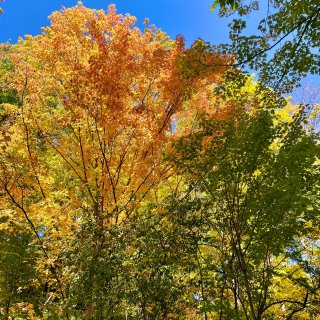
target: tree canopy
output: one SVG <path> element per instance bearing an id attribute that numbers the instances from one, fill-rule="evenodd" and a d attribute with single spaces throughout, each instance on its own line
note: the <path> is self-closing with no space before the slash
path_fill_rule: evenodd
<path id="1" fill-rule="evenodd" d="M 305 0 L 301 1 L 287 0 L 269 0 L 266 5 L 261 1 L 234 1 L 216 0 L 211 8 L 213 9 L 220 5 L 220 16 L 232 16 L 233 20 L 230 24 L 230 38 L 233 43 L 229 46 L 221 46 L 221 49 L 234 53 L 237 61 L 236 65 L 242 67 L 246 66 L 259 72 L 259 78 L 265 85 L 270 86 L 275 90 L 282 92 L 290 92 L 296 84 L 298 84 L 301 78 L 309 74 L 318 75 L 320 72 L 319 39 L 319 22 L 320 8 L 319 1 L 315 0 Z M 254 32 L 248 31 L 247 22 L 250 16 L 263 16 Z"/>
<path id="2" fill-rule="evenodd" d="M 114 4 L 106 11 L 89 9 L 80 3 L 72 8 L 65 8 L 50 15 L 51 24 L 37 36 L 27 36 L 14 45 L 2 44 L 0 48 L 0 293 L 0 314 L 3 319 L 94 319 L 100 320 L 235 319 L 241 320 L 284 319 L 317 319 L 320 310 L 319 179 L 319 135 L 317 123 L 319 109 L 306 105 L 293 105 L 276 91 L 238 69 L 239 58 L 222 47 L 213 47 L 200 40 L 186 49 L 182 35 L 173 40 L 155 26 L 148 26 L 142 31 L 136 27 L 134 16 L 117 14 Z M 224 11 L 230 6 L 241 14 L 245 4 L 235 1 L 219 1 Z M 251 43 L 243 50 L 249 55 Z M 280 76 L 275 66 L 273 76 Z"/>

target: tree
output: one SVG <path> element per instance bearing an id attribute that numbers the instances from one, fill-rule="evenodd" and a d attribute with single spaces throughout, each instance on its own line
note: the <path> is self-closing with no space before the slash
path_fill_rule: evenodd
<path id="1" fill-rule="evenodd" d="M 135 27 L 135 17 L 118 15 L 114 6 L 109 7 L 108 12 L 87 9 L 80 3 L 75 7 L 52 13 L 50 25 L 38 36 L 27 36 L 14 46 L 3 45 L 0 49 L 0 237 L 3 253 L 0 269 L 1 311 L 4 317 L 21 317 L 35 319 L 162 319 L 261 319 L 266 318 L 293 319 L 298 316 L 311 319 L 319 310 L 319 257 L 318 253 L 319 207 L 319 137 L 308 118 L 315 115 L 304 108 L 292 106 L 269 88 L 233 67 L 226 73 L 226 67 L 235 64 L 233 55 L 217 53 L 211 46 L 199 40 L 186 50 L 182 36 L 173 41 L 153 26 L 141 31 Z M 13 278 L 13 268 L 22 268 L 18 276 Z"/>
<path id="2" fill-rule="evenodd" d="M 229 46 L 218 46 L 219 50 L 226 50 L 234 54 L 237 61 L 236 66 L 244 68 L 248 67 L 259 72 L 259 78 L 265 84 L 280 92 L 288 92 L 292 91 L 293 87 L 298 84 L 300 79 L 308 74 L 318 75 L 320 70 L 319 67 L 319 32 L 317 32 L 320 28 L 319 21 L 320 9 L 319 2 L 315 0 L 291 1 L 292 0 L 280 1 L 276 0 L 268 1 L 265 17 L 260 22 L 254 35 L 247 35 L 246 28 L 248 18 L 264 4 L 258 1 L 218 1 L 214 1 L 213 8 L 220 4 L 220 15 L 225 16 L 236 15 L 230 25 L 230 38 L 233 43 Z"/>
<path id="3" fill-rule="evenodd" d="M 243 99 L 238 101 L 228 94 L 223 93 L 226 104 L 232 102 L 237 104 L 237 111 L 234 116 L 227 120 L 216 119 L 209 114 L 203 114 L 198 119 L 196 129 L 189 135 L 181 138 L 177 145 L 176 163 L 182 174 L 186 174 L 188 182 L 184 193 L 173 199 L 171 213 L 175 222 L 189 230 L 198 249 L 199 264 L 194 276 L 200 283 L 197 291 L 200 307 L 205 319 L 265 319 L 269 318 L 292 319 L 294 315 L 304 313 L 304 317 L 311 319 L 314 312 L 318 310 L 319 284 L 317 280 L 318 269 L 314 251 L 319 247 L 312 239 L 310 231 L 318 225 L 318 178 L 319 172 L 318 161 L 319 153 L 318 134 L 304 129 L 306 114 L 303 109 L 297 111 L 291 116 L 288 106 L 279 108 L 264 102 L 263 96 L 258 105 L 252 104 L 252 98 L 261 93 L 261 89 L 255 90 L 247 85 L 246 96 L 241 88 Z M 270 95 L 268 89 L 265 94 Z"/>
<path id="4" fill-rule="evenodd" d="M 205 51 L 200 42 L 187 51 L 182 37 L 173 42 L 162 32 L 154 28 L 146 28 L 143 32 L 134 27 L 135 17 L 118 15 L 114 6 L 110 6 L 107 14 L 102 10 L 89 10 L 79 3 L 76 7 L 53 13 L 51 17 L 51 26 L 43 29 L 42 35 L 34 37 L 28 36 L 10 49 L 4 65 L 9 64 L 4 73 L 10 80 L 3 83 L 4 91 L 13 90 L 18 96 L 18 105 L 2 104 L 6 120 L 2 128 L 1 176 L 0 181 L 4 204 L 25 218 L 42 252 L 42 257 L 37 260 L 37 268 L 48 285 L 46 308 L 52 307 L 56 317 L 69 317 L 69 310 L 65 309 L 66 304 L 70 306 L 71 311 L 88 318 L 115 317 L 111 310 L 121 309 L 122 298 L 116 291 L 123 257 L 116 254 L 120 244 L 113 232 L 122 226 L 155 189 L 172 174 L 172 165 L 163 158 L 163 154 L 172 139 L 171 122 L 173 115 L 178 113 L 193 94 L 201 91 L 204 86 L 220 80 L 224 67 L 201 71 L 203 64 L 216 61 L 221 64 L 225 57 Z"/>

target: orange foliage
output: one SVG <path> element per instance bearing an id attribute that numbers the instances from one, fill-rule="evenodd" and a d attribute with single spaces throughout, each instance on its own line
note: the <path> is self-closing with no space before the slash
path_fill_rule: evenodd
<path id="1" fill-rule="evenodd" d="M 27 36 L 16 45 L 2 53 L 12 65 L 0 75 L 19 96 L 19 106 L 5 104 L 0 107 L 1 122 L 0 137 L 0 206 L 5 208 L 11 214 L 19 212 L 31 230 L 43 257 L 37 263 L 37 269 L 49 285 L 55 287 L 63 301 L 73 270 L 62 267 L 62 255 L 72 248 L 75 236 L 83 224 L 88 220 L 104 234 L 106 228 L 125 220 L 151 193 L 161 182 L 166 181 L 173 171 L 172 166 L 163 157 L 175 137 L 184 132 L 172 132 L 172 121 L 185 117 L 189 121 L 197 112 L 222 113 L 216 107 L 212 85 L 220 80 L 227 58 L 208 52 L 199 41 L 190 49 L 185 49 L 183 37 L 179 36 L 175 41 L 170 40 L 164 33 L 154 28 L 146 28 L 143 32 L 135 28 L 135 17 L 118 15 L 114 5 L 109 6 L 107 14 L 102 10 L 87 9 L 80 2 L 78 6 L 52 13 L 50 27 L 45 27 L 39 36 Z"/>
<path id="2" fill-rule="evenodd" d="M 12 59 L 15 65 L 14 86 L 24 97 L 23 106 L 28 125 L 41 133 L 47 145 L 58 154 L 65 166 L 87 191 L 86 206 L 92 215 L 96 214 L 113 217 L 118 221 L 120 213 L 130 214 L 133 207 L 139 204 L 149 191 L 167 176 L 170 169 L 161 157 L 166 144 L 169 140 L 172 116 L 182 110 L 186 102 L 200 91 L 205 93 L 207 84 L 218 81 L 223 69 L 208 67 L 216 60 L 219 64 L 222 60 L 218 55 L 208 54 L 196 47 L 185 51 L 183 37 L 178 37 L 176 41 L 170 41 L 163 32 L 147 28 L 143 33 L 135 26 L 135 17 L 118 15 L 114 5 L 109 6 L 108 12 L 87 9 L 80 3 L 73 8 L 61 10 L 52 14 L 50 27 L 43 28 L 42 35 L 35 37 L 28 36 L 13 50 Z M 76 208 L 84 205 L 83 196 L 75 197 L 74 191 L 68 190 Z M 32 150 L 34 166 L 38 166 L 36 152 Z M 46 164 L 46 170 L 50 171 L 50 164 Z"/>

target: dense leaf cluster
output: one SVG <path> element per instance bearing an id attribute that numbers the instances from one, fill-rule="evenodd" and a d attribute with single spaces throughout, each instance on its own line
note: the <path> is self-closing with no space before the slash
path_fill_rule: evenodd
<path id="1" fill-rule="evenodd" d="M 220 5 L 220 15 L 234 17 L 230 25 L 230 38 L 233 44 L 218 46 L 219 50 L 225 50 L 235 55 L 237 61 L 236 66 L 258 71 L 260 80 L 266 85 L 279 92 L 290 92 L 298 84 L 302 77 L 310 74 L 315 75 L 320 74 L 319 37 L 320 6 L 318 0 L 305 0 L 301 1 L 285 0 L 269 0 L 266 4 L 261 1 L 215 1 L 213 7 Z M 254 33 L 248 32 L 247 27 L 251 17 L 262 17 Z"/>
<path id="2" fill-rule="evenodd" d="M 230 65 L 231 57 L 217 52 L 200 40 L 185 50 L 182 37 L 173 42 L 162 32 L 152 27 L 142 32 L 134 26 L 135 18 L 117 14 L 113 5 L 107 13 L 78 6 L 53 13 L 51 23 L 40 36 L 27 38 L 16 45 L 1 47 L 0 88 L 0 317 L 4 319 L 193 320 L 317 319 L 320 310 L 319 175 L 319 134 L 314 124 L 318 110 L 303 105 L 293 106 L 276 92 L 233 68 L 228 71 L 224 66 Z M 242 10 L 237 1 L 223 1 L 223 5 Z"/>

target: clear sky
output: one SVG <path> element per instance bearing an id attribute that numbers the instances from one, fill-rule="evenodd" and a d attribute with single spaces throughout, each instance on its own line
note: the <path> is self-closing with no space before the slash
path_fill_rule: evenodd
<path id="1" fill-rule="evenodd" d="M 190 46 L 198 37 L 213 44 L 225 43 L 228 42 L 228 31 L 226 19 L 218 17 L 217 12 L 209 12 L 209 9 L 212 4 L 213 0 L 105 0 L 83 0 L 82 2 L 86 7 L 98 9 L 107 9 L 108 5 L 113 3 L 116 4 L 118 12 L 124 14 L 129 13 L 137 17 L 137 23 L 138 27 L 143 28 L 143 22 L 145 18 L 149 18 L 150 22 L 163 30 L 172 38 L 179 34 L 185 37 L 187 45 Z M 77 4 L 78 0 L 5 0 L 5 2 L 0 4 L 4 11 L 0 16 L 0 43 L 5 42 L 16 43 L 19 36 L 23 36 L 27 34 L 37 35 L 41 33 L 41 27 L 49 25 L 48 17 L 52 12 L 60 9 L 64 6 L 71 7 Z M 316 87 L 319 92 L 320 84 L 319 77 L 315 76 L 312 77 L 308 76 L 306 80 L 309 81 L 308 88 Z M 256 24 L 267 10 L 262 9 L 260 15 L 256 16 L 252 22 L 252 30 L 255 30 Z M 303 103 L 304 90 L 299 89 L 294 96 L 295 98 L 300 97 L 296 100 Z M 320 102 L 320 96 L 318 92 L 316 101 Z M 260 4 L 264 5 L 263 0 Z"/>
<path id="2" fill-rule="evenodd" d="M 83 0 L 82 3 L 87 7 L 98 9 L 107 9 L 108 5 L 112 3 L 116 4 L 118 12 L 123 14 L 130 13 L 138 18 L 138 26 L 142 26 L 144 18 L 149 18 L 150 22 L 160 28 L 173 38 L 178 34 L 182 34 L 186 38 L 187 46 L 199 37 L 206 41 L 216 44 L 228 41 L 228 36 L 227 23 L 225 19 L 220 19 L 215 12 L 208 12 L 213 0 L 116 0 L 112 1 L 106 0 Z M 49 24 L 48 16 L 54 11 L 61 9 L 62 6 L 69 7 L 75 6 L 78 0 L 7 0 L 1 5 L 5 13 L 0 16 L 0 42 L 5 42 L 16 43 L 18 37 L 27 34 L 37 35 L 41 33 L 41 27 Z"/>

